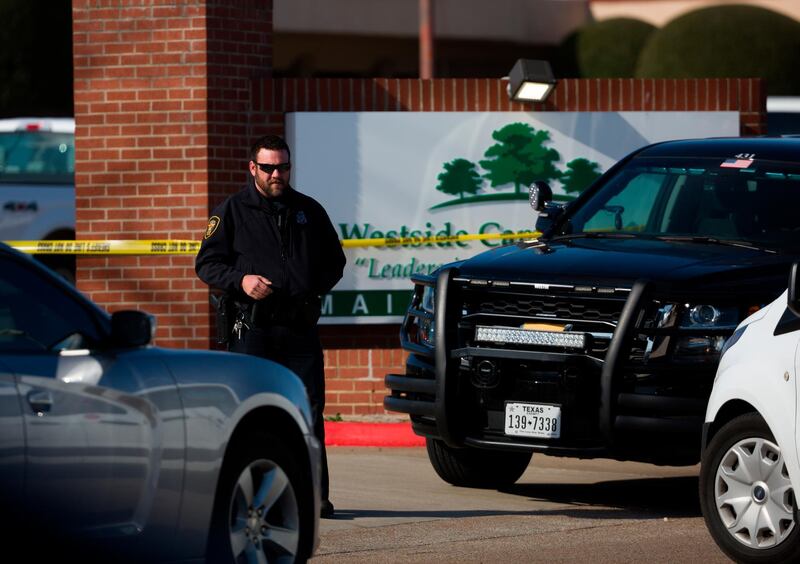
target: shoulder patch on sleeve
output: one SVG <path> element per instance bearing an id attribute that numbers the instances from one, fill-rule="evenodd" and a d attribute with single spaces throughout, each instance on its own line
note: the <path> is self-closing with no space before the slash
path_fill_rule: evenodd
<path id="1" fill-rule="evenodd" d="M 211 237 L 215 232 L 222 220 L 217 216 L 213 216 L 209 218 L 207 227 L 205 233 L 204 238 L 207 239 Z"/>

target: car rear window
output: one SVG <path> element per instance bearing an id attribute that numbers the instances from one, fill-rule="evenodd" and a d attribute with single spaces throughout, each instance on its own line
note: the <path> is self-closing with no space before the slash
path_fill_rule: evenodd
<path id="1" fill-rule="evenodd" d="M 74 134 L 37 131 L 0 132 L 0 183 L 29 183 L 74 184 Z"/>

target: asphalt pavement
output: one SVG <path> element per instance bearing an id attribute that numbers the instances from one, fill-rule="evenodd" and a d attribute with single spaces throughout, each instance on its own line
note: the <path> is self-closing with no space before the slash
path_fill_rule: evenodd
<path id="1" fill-rule="evenodd" d="M 440 480 L 431 467 L 424 448 L 348 447 L 328 446 L 331 481 L 331 498 L 336 507 L 336 518 L 321 521 L 321 542 L 313 563 L 466 562 L 580 562 L 615 563 L 730 562 L 715 545 L 703 523 L 697 496 L 698 467 L 662 467 L 646 464 L 605 460 L 582 460 L 535 455 L 527 471 L 515 485 L 503 491 L 456 488 Z"/>

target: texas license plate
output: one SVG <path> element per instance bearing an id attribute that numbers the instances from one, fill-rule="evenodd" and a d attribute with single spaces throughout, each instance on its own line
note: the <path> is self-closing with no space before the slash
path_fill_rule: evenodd
<path id="1" fill-rule="evenodd" d="M 552 439 L 560 437 L 561 427 L 561 407 L 557 405 L 507 402 L 505 406 L 505 435 Z"/>

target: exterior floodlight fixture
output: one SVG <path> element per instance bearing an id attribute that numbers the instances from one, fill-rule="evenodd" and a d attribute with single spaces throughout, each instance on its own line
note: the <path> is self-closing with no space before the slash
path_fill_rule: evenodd
<path id="1" fill-rule="evenodd" d="M 518 59 L 509 73 L 508 95 L 512 101 L 523 102 L 543 102 L 550 94 L 557 82 L 553 75 L 552 70 L 548 61 L 523 59 Z"/>

